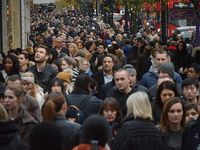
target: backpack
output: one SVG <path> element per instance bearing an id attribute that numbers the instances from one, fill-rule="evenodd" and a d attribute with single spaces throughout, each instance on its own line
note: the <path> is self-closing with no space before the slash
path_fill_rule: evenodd
<path id="1" fill-rule="evenodd" d="M 85 106 L 89 101 L 92 97 L 92 95 L 88 95 L 90 96 L 85 96 L 85 97 L 79 105 L 78 107 L 74 105 L 69 105 L 67 110 L 66 115 L 65 115 L 68 120 L 71 120 L 80 124 L 82 124 L 85 119 L 84 113 L 83 110 Z"/>

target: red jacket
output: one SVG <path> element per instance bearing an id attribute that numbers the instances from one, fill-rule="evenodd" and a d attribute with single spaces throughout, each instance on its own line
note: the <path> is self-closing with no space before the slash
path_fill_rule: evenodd
<path id="1" fill-rule="evenodd" d="M 91 150 L 91 144 L 81 144 L 77 146 L 72 149 L 73 150 Z M 99 150 L 108 150 L 106 149 L 108 148 L 104 147 L 99 146 Z"/>

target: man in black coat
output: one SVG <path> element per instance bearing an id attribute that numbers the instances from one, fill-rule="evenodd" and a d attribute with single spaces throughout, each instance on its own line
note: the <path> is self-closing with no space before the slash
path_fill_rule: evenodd
<path id="1" fill-rule="evenodd" d="M 76 80 L 75 83 L 73 92 L 66 97 L 67 102 L 68 106 L 73 105 L 74 105 L 80 109 L 80 104 L 81 106 L 84 102 L 82 101 L 85 101 L 84 107 L 82 108 L 81 108 L 84 115 L 83 121 L 88 117 L 93 114 L 97 114 L 99 111 L 100 106 L 102 102 L 103 101 L 99 99 L 95 96 L 91 95 L 91 90 L 90 86 L 92 79 L 88 76 L 84 74 L 85 75 L 79 75 Z"/>
<path id="2" fill-rule="evenodd" d="M 94 78 L 97 83 L 97 90 L 99 94 L 101 91 L 102 84 L 103 85 L 107 83 L 112 81 L 113 79 L 113 74 L 114 58 L 110 55 L 108 55 L 104 57 L 103 60 L 102 65 L 102 69 L 103 70 L 99 71 L 92 76 L 92 78 Z"/>
<path id="3" fill-rule="evenodd" d="M 107 97 L 114 97 L 119 103 L 120 104 L 123 116 L 127 115 L 126 114 L 126 102 L 128 97 L 134 92 L 132 88 L 130 86 L 130 77 L 128 72 L 124 69 L 118 69 L 120 70 L 116 71 L 114 76 L 115 84 L 117 86 L 115 86 L 111 89 L 109 95 L 108 93 Z"/>
<path id="4" fill-rule="evenodd" d="M 28 70 L 34 74 L 35 79 L 35 83 L 41 86 L 44 90 L 45 93 L 47 90 L 49 81 L 55 77 L 58 71 L 56 67 L 54 67 L 47 63 L 47 61 L 49 58 L 50 52 L 48 48 L 44 45 L 39 45 L 37 48 L 35 55 L 35 65 L 31 66 Z"/>

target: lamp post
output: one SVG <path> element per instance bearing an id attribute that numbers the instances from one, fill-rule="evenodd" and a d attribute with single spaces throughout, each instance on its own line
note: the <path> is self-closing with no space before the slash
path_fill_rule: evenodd
<path id="1" fill-rule="evenodd" d="M 161 37 L 163 44 L 165 44 L 166 46 L 167 42 L 167 6 L 165 0 L 161 0 L 161 33 L 162 33 Z"/>
<path id="2" fill-rule="evenodd" d="M 96 0 L 96 16 L 98 16 L 98 0 Z"/>
<path id="3" fill-rule="evenodd" d="M 129 29 L 128 22 L 129 15 L 128 8 L 126 0 L 123 0 L 123 1 L 125 5 L 125 23 L 124 27 L 125 33 L 129 33 Z"/>
<path id="4" fill-rule="evenodd" d="M 113 19 L 114 7 L 114 0 L 111 0 L 111 25 L 110 23 L 111 27 L 113 27 Z"/>

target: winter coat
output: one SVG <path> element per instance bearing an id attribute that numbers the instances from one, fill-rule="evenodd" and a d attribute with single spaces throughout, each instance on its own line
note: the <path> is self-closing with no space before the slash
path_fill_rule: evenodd
<path id="1" fill-rule="evenodd" d="M 23 141 L 27 144 L 28 142 L 29 135 L 34 127 L 36 126 L 38 122 L 29 114 L 25 108 L 21 105 L 20 108 L 18 117 L 13 120 L 16 124 L 18 131 L 19 129 L 19 134 Z"/>
<path id="2" fill-rule="evenodd" d="M 183 141 L 182 150 L 199 150 L 200 148 L 200 117 L 195 121 L 193 122 L 189 125 L 188 126 L 185 130 L 183 134 Z"/>
<path id="3" fill-rule="evenodd" d="M 19 135 L 18 134 L 18 130 L 14 122 L 8 121 L 10 122 L 0 122 L 0 150 L 25 150 L 25 147 Z"/>
<path id="4" fill-rule="evenodd" d="M 120 127 L 116 137 L 115 142 L 111 147 L 111 149 L 116 150 L 163 150 L 163 146 L 161 137 L 159 133 L 159 131 L 151 121 L 140 119 L 136 119 L 136 120 L 131 116 L 129 116 L 123 121 Z"/>
<path id="5" fill-rule="evenodd" d="M 89 99 L 88 101 L 84 106 L 82 110 L 82 111 L 84 115 L 84 119 L 82 120 L 84 120 L 91 115 L 96 114 L 98 114 L 100 106 L 102 102 L 102 100 L 97 98 L 96 96 L 86 95 L 88 94 L 78 93 L 73 92 L 70 94 L 68 94 L 66 98 L 68 106 L 73 105 L 74 105 L 79 108 L 82 102 L 83 101 L 87 101 L 86 97 L 90 98 Z"/>
<path id="6" fill-rule="evenodd" d="M 63 131 L 65 142 L 65 150 L 71 150 L 73 147 L 78 145 L 79 143 L 80 126 L 81 127 L 79 124 L 72 122 L 69 121 L 65 119 L 65 117 L 60 115 L 56 115 L 53 120 L 56 125 Z"/>

